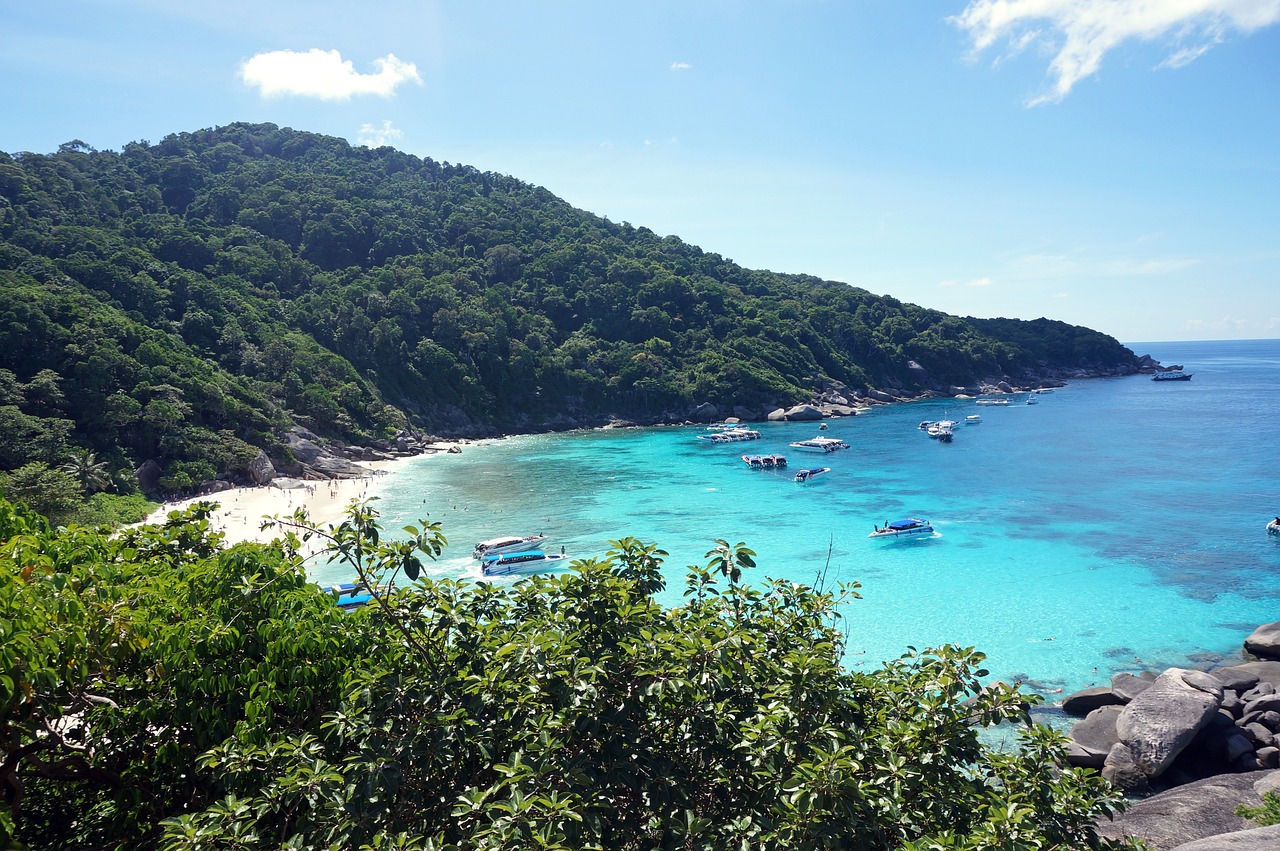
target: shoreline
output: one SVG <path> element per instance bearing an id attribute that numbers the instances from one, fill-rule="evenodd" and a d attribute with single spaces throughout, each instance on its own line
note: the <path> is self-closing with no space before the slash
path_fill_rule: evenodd
<path id="1" fill-rule="evenodd" d="M 209 516 L 210 531 L 223 533 L 226 548 L 244 542 L 267 544 L 283 535 L 277 523 L 261 529 L 264 519 L 274 516 L 286 517 L 301 507 L 306 510 L 312 522 L 319 526 L 334 525 L 342 519 L 351 502 L 367 497 L 370 483 L 380 476 L 395 474 L 412 462 L 437 453 L 424 453 L 389 460 L 357 462 L 368 471 L 362 476 L 345 479 L 305 480 L 282 477 L 266 485 L 233 488 L 215 493 L 167 502 L 153 512 L 139 525 L 163 523 L 170 512 L 183 510 L 196 503 L 216 503 L 218 507 Z"/>

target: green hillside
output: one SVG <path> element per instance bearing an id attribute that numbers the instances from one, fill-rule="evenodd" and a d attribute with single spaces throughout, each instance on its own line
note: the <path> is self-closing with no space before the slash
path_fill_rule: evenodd
<path id="1" fill-rule="evenodd" d="M 237 124 L 102 152 L 72 141 L 52 155 L 0 153 L 0 468 L 11 470 L 32 461 L 55 465 L 73 449 L 90 450 L 115 470 L 155 458 L 172 486 L 241 473 L 260 447 L 274 458 L 288 457 L 279 435 L 292 423 L 351 442 L 375 441 L 408 426 L 443 435 L 472 435 L 596 424 L 612 416 L 647 422 L 682 419 L 695 404 L 761 411 L 812 399 L 822 388 L 851 393 L 877 388 L 942 392 L 985 379 L 1052 375 L 1061 370 L 1133 371 L 1135 355 L 1107 335 L 1061 323 L 961 319 L 835 282 L 747 269 L 678 239 L 592 215 L 515 178 L 269 125 Z"/>

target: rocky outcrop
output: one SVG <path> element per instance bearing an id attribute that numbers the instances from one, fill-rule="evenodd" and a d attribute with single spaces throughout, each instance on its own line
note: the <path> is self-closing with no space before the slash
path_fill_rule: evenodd
<path id="1" fill-rule="evenodd" d="M 812 405 L 797 405 L 786 410 L 784 415 L 786 420 L 791 421 L 816 421 L 823 419 L 823 412 L 818 408 Z"/>
<path id="2" fill-rule="evenodd" d="M 254 485 L 266 485 L 277 475 L 273 464 L 263 450 L 259 450 L 256 456 L 250 463 L 247 470 L 247 476 Z"/>
<path id="3" fill-rule="evenodd" d="M 1118 705 L 1128 702 L 1115 695 L 1110 687 L 1099 686 L 1085 689 L 1074 693 L 1065 698 L 1062 703 L 1062 710 L 1071 716 L 1086 716 L 1100 707 L 1111 705 Z"/>
<path id="4" fill-rule="evenodd" d="M 1280 848 L 1280 824 L 1249 830 L 1229 833 L 1198 840 L 1177 846 L 1173 851 L 1273 851 Z"/>
<path id="5" fill-rule="evenodd" d="M 1223 698 L 1223 690 L 1220 682 L 1204 672 L 1173 668 L 1158 676 L 1152 685 L 1124 707 L 1116 721 L 1119 745 L 1128 751 L 1128 756 L 1118 754 L 1114 748 L 1107 758 L 1107 765 L 1126 766 L 1131 760 L 1148 782 L 1161 775 L 1164 771 L 1216 714 Z M 1124 788 L 1134 782 L 1131 777 L 1123 785 L 1117 771 L 1109 772 L 1105 765 L 1103 775 Z"/>
<path id="6" fill-rule="evenodd" d="M 1259 626 L 1244 642 L 1244 650 L 1256 658 L 1263 660 L 1280 660 L 1280 621 Z"/>
<path id="7" fill-rule="evenodd" d="M 149 459 L 137 468 L 134 473 L 139 486 L 144 493 L 153 493 L 157 490 L 159 480 L 163 473 L 161 466 L 153 459 Z"/>
<path id="8" fill-rule="evenodd" d="M 1084 720 L 1076 724 L 1070 732 L 1070 746 L 1068 752 L 1068 761 L 1074 766 L 1102 769 L 1108 756 L 1119 741 L 1117 729 L 1117 720 L 1124 707 L 1117 705 L 1096 707 Z"/>
<path id="9" fill-rule="evenodd" d="M 1260 806 L 1262 793 L 1271 787 L 1280 772 L 1253 772 L 1246 774 L 1221 775 L 1190 783 L 1134 803 L 1127 811 L 1099 824 L 1099 834 L 1108 838 L 1137 837 L 1143 839 L 1153 851 L 1185 851 L 1181 846 L 1212 837 L 1226 838 L 1240 832 L 1251 833 L 1258 827 L 1255 823 L 1236 815 L 1235 810 L 1241 804 L 1252 807 Z M 1250 847 L 1225 845 L 1220 847 L 1242 849 Z"/>

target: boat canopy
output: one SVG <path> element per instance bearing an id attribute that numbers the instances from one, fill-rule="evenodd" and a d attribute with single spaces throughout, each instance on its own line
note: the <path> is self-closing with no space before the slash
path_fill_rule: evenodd
<path id="1" fill-rule="evenodd" d="M 888 524 L 887 528 L 898 530 L 908 529 L 920 525 L 922 521 L 910 517 L 909 519 L 893 521 Z"/>

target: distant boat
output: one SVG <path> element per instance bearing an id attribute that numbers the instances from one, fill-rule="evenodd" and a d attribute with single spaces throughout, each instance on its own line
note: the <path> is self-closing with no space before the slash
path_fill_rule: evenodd
<path id="1" fill-rule="evenodd" d="M 1183 381 L 1190 380 L 1193 374 L 1185 372 L 1181 370 L 1167 370 L 1155 373 L 1152 378 L 1153 381 Z"/>
<path id="2" fill-rule="evenodd" d="M 498 553 L 539 549 L 547 539 L 545 535 L 536 534 L 520 536 L 508 536 L 491 539 L 479 542 L 473 549 L 473 557 L 479 559 L 485 556 Z"/>
<path id="3" fill-rule="evenodd" d="M 1266 525 L 1266 529 L 1269 534 L 1276 535 L 1280 535 L 1280 517 L 1277 517 Z"/>
<path id="4" fill-rule="evenodd" d="M 731 428 L 706 434 L 698 435 L 697 439 L 717 444 L 733 443 L 759 439 L 762 433 L 757 430 L 742 428 Z"/>
<path id="5" fill-rule="evenodd" d="M 827 453 L 849 448 L 849 444 L 839 439 L 818 436 L 814 438 L 790 443 L 790 447 L 803 451 Z"/>
<path id="6" fill-rule="evenodd" d="M 357 582 L 353 583 L 340 583 L 327 587 L 326 590 L 336 595 L 335 604 L 345 611 L 350 611 L 370 603 L 374 598 L 369 588 L 363 583 Z M 390 589 L 378 588 L 378 593 L 384 593 Z"/>
<path id="7" fill-rule="evenodd" d="M 830 467 L 818 467 L 816 468 L 808 468 L 797 471 L 794 477 L 794 481 L 802 483 L 807 482 L 818 476 L 822 475 L 830 471 Z"/>
<path id="8" fill-rule="evenodd" d="M 782 468 L 787 466 L 787 460 L 784 456 L 777 454 L 771 454 L 769 455 L 743 455 L 742 460 L 750 467 L 754 469 L 769 468 Z"/>
<path id="9" fill-rule="evenodd" d="M 975 414 L 971 415 L 967 415 L 965 420 L 966 425 L 972 425 L 979 424 L 983 421 L 981 415 Z"/>
<path id="10" fill-rule="evenodd" d="M 867 537 L 872 538 L 895 538 L 929 534 L 933 534 L 934 530 L 930 523 L 926 520 L 915 518 L 908 518 L 887 523 L 884 527 L 878 527 Z"/>
<path id="11" fill-rule="evenodd" d="M 568 556 L 563 553 L 557 554 L 549 554 L 539 550 L 503 553 L 484 556 L 481 561 L 482 572 L 486 576 L 499 576 L 536 573 L 551 569 L 568 560 Z"/>

